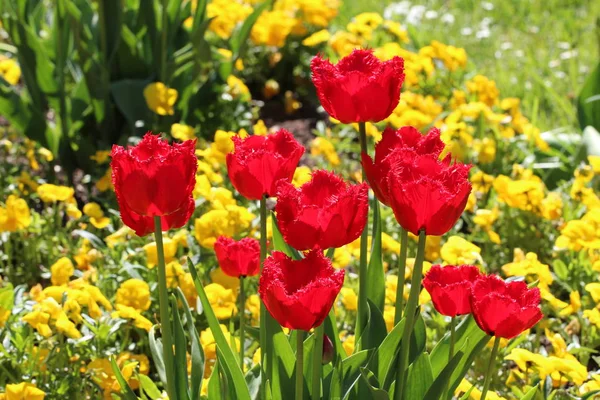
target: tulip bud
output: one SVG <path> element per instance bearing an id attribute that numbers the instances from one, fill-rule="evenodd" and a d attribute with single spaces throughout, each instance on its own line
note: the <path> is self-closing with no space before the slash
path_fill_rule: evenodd
<path id="1" fill-rule="evenodd" d="M 323 340 L 323 351 L 322 364 L 324 365 L 329 363 L 333 361 L 334 353 L 334 349 L 332 341 L 331 341 L 327 335 L 324 335 Z"/>

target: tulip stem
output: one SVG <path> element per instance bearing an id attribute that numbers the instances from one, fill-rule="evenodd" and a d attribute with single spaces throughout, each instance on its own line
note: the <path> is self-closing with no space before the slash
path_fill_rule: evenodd
<path id="1" fill-rule="evenodd" d="M 454 355 L 455 339 L 455 333 L 456 317 L 451 317 L 450 326 L 450 335 L 449 352 L 448 362 L 449 364 Z M 448 398 L 451 398 L 451 393 L 449 393 L 449 388 L 450 382 L 448 382 L 446 386 L 446 390 L 444 391 L 448 394 Z"/>
<path id="2" fill-rule="evenodd" d="M 266 395 L 266 381 L 271 376 L 267 372 L 266 366 L 270 368 L 266 362 L 268 353 L 267 346 L 267 322 L 266 318 L 268 317 L 264 303 L 261 300 L 259 319 L 260 326 L 259 327 L 259 338 L 261 354 L 261 360 L 262 380 L 263 388 L 262 393 Z M 263 195 L 260 200 L 260 269 L 261 275 L 264 266 L 264 262 L 266 258 L 267 250 L 267 220 L 266 195 Z"/>
<path id="3" fill-rule="evenodd" d="M 158 260 L 158 273 L 159 301 L 162 342 L 163 353 L 166 375 L 166 381 L 167 391 L 169 398 L 176 399 L 177 395 L 173 378 L 174 365 L 173 344 L 171 329 L 169 305 L 165 262 L 161 221 L 160 217 L 154 217 L 155 231 L 154 233 L 156 244 Z"/>
<path id="4" fill-rule="evenodd" d="M 367 311 L 368 307 L 367 300 L 367 258 L 368 236 L 368 223 L 366 223 L 360 238 L 360 253 L 359 276 L 358 310 L 357 317 L 357 322 L 355 330 L 355 334 L 357 338 L 360 338 L 360 342 L 364 342 L 367 338 L 362 333 L 367 320 Z M 368 154 L 367 149 L 366 126 L 366 122 L 359 122 L 359 138 L 361 150 L 361 154 L 363 153 Z M 362 181 L 366 182 L 367 180 L 365 171 L 363 166 L 362 171 Z M 356 349 L 360 350 L 360 343 L 357 343 Z"/>
<path id="5" fill-rule="evenodd" d="M 409 354 L 412 332 L 414 327 L 415 317 L 421 285 L 422 277 L 422 270 L 425 250 L 426 234 L 422 229 L 419 233 L 418 247 L 415 261 L 412 273 L 411 286 L 408 302 L 404 311 L 405 317 L 405 323 L 401 342 L 396 381 L 395 399 L 399 400 L 403 399 L 404 391 L 406 384 L 406 375 L 408 368 Z"/>
<path id="6" fill-rule="evenodd" d="M 245 278 L 242 274 L 239 279 L 240 287 L 240 306 L 239 310 L 240 320 L 239 324 L 240 338 L 240 364 L 242 372 L 244 371 L 244 366 L 245 344 L 245 284 Z"/>
<path id="7" fill-rule="evenodd" d="M 296 360 L 296 383 L 295 400 L 303 400 L 303 387 L 304 383 L 303 372 L 303 366 L 304 350 L 303 346 L 304 342 L 304 331 L 298 329 L 296 332 L 297 343 Z"/>
<path id="8" fill-rule="evenodd" d="M 400 252 L 399 256 L 397 288 L 396 293 L 395 310 L 395 314 L 394 325 L 397 325 L 402 318 L 404 297 L 405 276 L 408 245 L 408 231 L 402 228 L 400 234 L 401 235 L 400 242 Z"/>
<path id="9" fill-rule="evenodd" d="M 484 384 L 480 400 L 485 400 L 491 381 L 494 366 L 501 338 L 496 336 L 495 339 L 492 350 L 487 370 L 485 377 Z"/>
<path id="10" fill-rule="evenodd" d="M 324 325 L 323 323 L 314 329 L 314 339 L 312 372 L 312 400 L 319 400 L 321 397 L 321 376 L 322 370 L 324 330 Z"/>

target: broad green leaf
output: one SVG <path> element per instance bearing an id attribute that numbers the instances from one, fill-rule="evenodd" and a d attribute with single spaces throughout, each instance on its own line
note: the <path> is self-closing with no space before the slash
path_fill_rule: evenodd
<path id="1" fill-rule="evenodd" d="M 584 129 L 583 134 L 582 142 L 586 149 L 587 155 L 593 155 L 600 156 L 600 133 L 595 127 L 589 126 Z"/>
<path id="2" fill-rule="evenodd" d="M 378 382 L 373 373 L 366 368 L 362 367 L 361 370 L 362 383 L 368 388 L 369 394 L 361 397 L 362 399 L 383 400 L 389 400 L 390 398 L 389 393 L 377 387 Z"/>
<path id="3" fill-rule="evenodd" d="M 283 252 L 290 257 L 295 260 L 299 260 L 303 258 L 301 254 L 295 249 L 288 245 L 285 241 L 278 226 L 278 223 L 275 215 L 271 212 L 272 228 L 272 238 L 273 242 L 274 250 Z"/>
<path id="4" fill-rule="evenodd" d="M 442 398 L 444 394 L 447 387 L 449 381 L 454 371 L 457 367 L 460 361 L 463 357 L 463 353 L 460 351 L 455 354 L 450 362 L 446 364 L 444 368 L 440 373 L 435 379 L 423 398 L 425 400 L 438 400 Z M 454 388 L 450 387 L 449 391 L 452 393 L 454 392 Z"/>
<path id="5" fill-rule="evenodd" d="M 223 398 L 221 384 L 219 374 L 220 376 L 220 371 L 221 367 L 220 364 L 219 359 L 217 359 L 210 377 L 208 385 L 208 399 L 218 399 Z"/>
<path id="6" fill-rule="evenodd" d="M 252 400 L 258 400 L 260 397 L 260 390 L 261 382 L 260 369 L 260 365 L 256 365 L 247 372 L 245 376 L 246 384 L 248 387 L 250 394 Z"/>
<path id="7" fill-rule="evenodd" d="M 189 396 L 187 373 L 187 343 L 182 322 L 179 315 L 177 301 L 174 295 L 170 295 L 170 299 L 171 313 L 173 316 L 172 333 L 173 331 L 175 351 L 174 366 L 175 385 L 178 398 L 183 400 L 191 398 Z"/>
<path id="8" fill-rule="evenodd" d="M 362 342 L 365 349 L 377 349 L 386 338 L 387 330 L 384 318 L 378 307 L 369 299 L 367 299 L 368 305 L 368 317 L 366 327 L 362 334 L 366 336 Z M 358 341 L 360 338 L 357 338 L 357 343 Z"/>
<path id="9" fill-rule="evenodd" d="M 337 359 L 342 360 L 347 357 L 346 351 L 343 347 L 339 334 L 337 326 L 337 322 L 333 308 L 324 322 L 325 326 L 325 333 L 329 338 L 332 342 L 335 350 L 333 364 L 336 365 Z"/>
<path id="10" fill-rule="evenodd" d="M 149 343 L 152 359 L 157 369 L 159 377 L 165 388 L 166 386 L 166 375 L 164 361 L 163 356 L 163 352 L 162 341 L 155 338 L 155 330 L 158 325 L 154 325 L 149 332 Z"/>
<path id="11" fill-rule="evenodd" d="M 195 326 L 193 317 L 184 294 L 180 288 L 177 289 L 176 293 L 180 301 L 183 306 L 186 317 L 186 324 L 188 328 L 188 332 L 191 343 L 191 362 L 192 366 L 191 370 L 190 389 L 190 398 L 194 399 L 198 398 L 201 391 L 204 369 L 205 356 L 201 345 L 199 336 Z"/>
<path id="12" fill-rule="evenodd" d="M 589 392 L 584 395 L 582 395 L 581 400 L 583 400 L 592 399 L 594 395 L 600 394 L 600 390 L 594 390 L 596 391 Z"/>
<path id="13" fill-rule="evenodd" d="M 247 46 L 250 33 L 255 23 L 264 10 L 271 6 L 271 1 L 266 1 L 255 7 L 253 12 L 246 19 L 239 29 L 235 30 L 230 39 L 230 48 L 233 54 L 231 62 L 234 63 L 238 58 L 242 57 Z"/>
<path id="14" fill-rule="evenodd" d="M 118 382 L 125 400 L 138 400 L 135 394 L 129 386 L 123 376 L 116 362 L 115 357 L 111 357 L 111 361 L 110 359 L 112 369 Z"/>
<path id="15" fill-rule="evenodd" d="M 227 368 L 232 378 L 232 384 L 236 399 L 245 400 L 250 400 L 250 395 L 237 359 L 220 327 L 219 322 L 215 315 L 198 275 L 195 267 L 188 257 L 188 264 L 190 272 L 194 280 L 195 287 L 203 307 L 203 311 L 206 317 L 208 324 L 215 339 L 217 349 L 222 355 L 222 360 L 223 366 Z"/>
<path id="16" fill-rule="evenodd" d="M 11 283 L 7 283 L 4 287 L 0 288 L 0 308 L 7 311 L 11 311 L 13 309 L 14 301 L 14 292 L 13 287 Z"/>
<path id="17" fill-rule="evenodd" d="M 580 126 L 582 130 L 588 126 L 592 126 L 598 131 L 600 131 L 600 62 L 587 78 L 579 94 L 577 101 L 577 112 Z"/>
<path id="18" fill-rule="evenodd" d="M 391 378 L 394 374 L 394 367 L 399 349 L 402 333 L 404 329 L 405 319 L 403 318 L 398 323 L 389 333 L 385 338 L 377 350 L 374 356 L 369 363 L 369 369 L 376 372 L 377 379 L 381 383 L 383 388 L 386 389 L 391 385 Z"/>
<path id="19" fill-rule="evenodd" d="M 267 322 L 267 340 L 271 343 L 273 366 L 267 370 L 271 374 L 269 378 L 272 386 L 272 395 L 274 399 L 280 399 L 284 400 L 288 398 L 293 398 L 294 394 L 294 373 L 296 358 L 293 350 L 288 340 L 287 336 L 275 319 L 268 315 Z M 280 388 L 276 390 L 273 388 Z"/>
<path id="20" fill-rule="evenodd" d="M 408 377 L 405 395 L 407 399 L 423 399 L 433 382 L 433 374 L 431 370 L 431 365 L 429 361 L 429 355 L 423 351 L 415 361 L 409 368 Z"/>
<path id="21" fill-rule="evenodd" d="M 373 302 L 379 310 L 383 310 L 385 297 L 385 280 L 382 255 L 382 229 L 379 200 L 375 199 L 373 208 L 374 210 L 372 234 L 372 242 L 371 255 L 368 266 L 367 277 L 367 284 L 366 288 L 367 294 L 367 298 Z"/>
<path id="22" fill-rule="evenodd" d="M 342 394 L 341 398 L 344 398 L 351 392 L 361 376 L 360 368 L 366 366 L 375 351 L 372 349 L 367 350 L 363 350 L 353 354 L 342 361 L 340 374 L 342 383 Z M 331 396 L 335 395 L 332 391 Z"/>
<path id="23" fill-rule="evenodd" d="M 233 370 L 237 368 L 239 371 L 239 367 L 236 360 L 234 365 L 229 364 L 229 361 L 225 358 L 221 349 L 218 345 L 216 349 L 217 357 L 221 363 L 221 371 L 223 372 L 221 379 L 222 391 L 229 394 L 229 398 L 235 399 L 239 398 L 237 394 L 238 388 L 243 386 L 246 390 L 247 394 L 247 399 L 250 399 L 250 395 L 247 387 L 245 378 L 243 375 L 233 374 Z"/>
<path id="24" fill-rule="evenodd" d="M 536 394 L 537 392 L 538 394 L 538 385 L 536 385 L 536 386 L 530 389 L 521 399 L 522 400 L 533 400 Z"/>
<path id="25" fill-rule="evenodd" d="M 413 331 L 411 338 L 411 344 L 409 358 L 409 362 L 411 363 L 419 357 L 424 350 L 425 352 L 426 340 L 426 327 L 421 314 L 418 314 L 415 320 Z"/>
<path id="26" fill-rule="evenodd" d="M 126 118 L 130 128 L 130 131 L 133 135 L 140 136 L 149 129 L 148 121 L 150 120 L 150 113 L 143 94 L 143 90 L 150 82 L 146 80 L 135 80 L 127 79 L 111 83 L 110 90 L 117 107 Z"/>
<path id="27" fill-rule="evenodd" d="M 159 399 L 162 395 L 161 391 L 157 387 L 155 383 L 153 382 L 151 378 L 146 375 L 138 374 L 137 377 L 139 380 L 141 389 L 152 399 Z"/>

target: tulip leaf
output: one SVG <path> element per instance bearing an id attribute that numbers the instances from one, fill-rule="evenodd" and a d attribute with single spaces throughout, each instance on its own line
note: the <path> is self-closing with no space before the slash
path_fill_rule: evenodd
<path id="1" fill-rule="evenodd" d="M 405 394 L 407 399 L 422 399 L 433 383 L 433 375 L 428 353 L 422 352 L 417 358 L 414 363 L 409 366 L 408 377 Z"/>
<path id="2" fill-rule="evenodd" d="M 137 377 L 139 379 L 141 390 L 146 394 L 152 399 L 157 399 L 161 397 L 161 392 L 151 378 L 146 375 L 138 374 Z"/>
<path id="3" fill-rule="evenodd" d="M 589 399 L 598 394 L 600 394 L 600 390 L 594 390 L 596 391 L 589 392 L 582 396 L 581 399 L 581 400 L 585 400 Z M 522 398 L 521 400 L 523 400 Z"/>
<path id="4" fill-rule="evenodd" d="M 116 362 L 115 357 L 111 357 L 111 366 L 116 379 L 121 389 L 121 393 L 123 394 L 123 400 L 137 400 L 137 396 L 135 394 L 129 386 L 127 382 L 124 378 L 119 367 Z"/>
<path id="5" fill-rule="evenodd" d="M 375 355 L 371 360 L 369 364 L 369 369 L 373 371 L 377 371 L 376 375 L 378 380 L 384 389 L 388 388 L 391 383 L 391 378 L 394 374 L 394 370 L 393 366 L 397 357 L 401 340 L 402 333 L 404 329 L 405 319 L 403 318 L 398 323 L 388 334 L 378 348 Z"/>
<path id="6" fill-rule="evenodd" d="M 296 359 L 294 352 L 287 338 L 281 327 L 276 320 L 269 316 L 267 319 L 267 340 L 272 343 L 273 359 L 273 368 L 267 368 L 271 375 L 269 378 L 273 388 L 279 388 L 271 391 L 274 399 L 286 399 L 294 397 L 294 371 Z"/>
<path id="7" fill-rule="evenodd" d="M 194 324 L 194 320 L 183 291 L 178 286 L 176 293 L 179 300 L 182 303 L 186 318 L 186 324 L 188 328 L 188 332 L 191 343 L 191 361 L 192 367 L 191 371 L 190 394 L 191 399 L 195 399 L 199 397 L 202 385 L 202 382 L 204 374 L 204 367 L 205 357 L 204 352 L 200 343 L 200 339 L 198 333 Z"/>
<path id="8" fill-rule="evenodd" d="M 260 365 L 255 365 L 251 370 L 247 372 L 245 376 L 246 384 L 249 390 L 250 394 L 252 400 L 258 400 L 260 397 L 261 375 L 260 374 Z"/>
<path id="9" fill-rule="evenodd" d="M 159 377 L 164 386 L 166 387 L 166 377 L 165 366 L 163 356 L 162 341 L 155 338 L 155 330 L 158 325 L 153 325 L 149 332 L 149 343 L 152 359 L 155 365 L 158 372 Z"/>
<path id="10" fill-rule="evenodd" d="M 369 398 L 373 400 L 389 400 L 390 398 L 389 393 L 384 390 L 378 388 L 378 383 L 376 378 L 374 374 L 363 366 L 360 370 L 362 379 L 364 384 L 369 390 Z M 365 398 L 363 395 L 361 398 Z"/>
<path id="11" fill-rule="evenodd" d="M 272 220 L 272 235 L 274 250 L 283 252 L 290 257 L 295 260 L 299 260 L 303 258 L 301 254 L 295 249 L 286 243 L 284 239 L 278 226 L 278 223 L 275 215 L 272 212 L 271 216 Z"/>
<path id="12" fill-rule="evenodd" d="M 426 329 L 424 321 L 420 313 L 416 317 L 414 324 L 413 332 L 411 336 L 411 344 L 409 358 L 409 362 L 411 363 L 417 359 L 425 349 L 426 345 Z"/>
<path id="13" fill-rule="evenodd" d="M 217 359 L 214 365 L 213 370 L 209 379 L 208 388 L 208 399 L 215 399 L 224 398 L 222 395 L 221 385 L 220 378 L 220 371 L 221 367 L 220 366 L 219 359 Z"/>
<path id="14" fill-rule="evenodd" d="M 582 88 L 577 100 L 577 112 L 580 126 L 582 130 L 588 126 L 592 126 L 600 131 L 600 62 L 587 78 Z"/>
<path id="15" fill-rule="evenodd" d="M 445 366 L 443 370 L 440 373 L 435 379 L 423 398 L 425 400 L 438 400 L 442 398 L 447 387 L 448 382 L 451 378 L 455 370 L 459 364 L 464 355 L 462 351 L 458 351 L 453 357 Z M 455 389 L 451 386 L 448 393 L 453 393 Z"/>
<path id="16" fill-rule="evenodd" d="M 180 318 L 177 305 L 177 301 L 174 295 L 170 295 L 171 314 L 173 315 L 173 319 L 172 330 L 174 338 L 175 355 L 174 362 L 175 390 L 176 388 L 178 399 L 189 399 L 187 376 L 187 343 L 182 322 Z"/>
<path id="17" fill-rule="evenodd" d="M 215 339 L 218 351 L 221 355 L 223 368 L 225 372 L 231 375 L 233 387 L 235 394 L 234 398 L 244 400 L 250 400 L 250 395 L 237 359 L 220 327 L 219 321 L 216 317 L 205 292 L 195 267 L 191 260 L 188 257 L 188 265 L 199 297 L 210 329 Z"/>
<path id="18" fill-rule="evenodd" d="M 139 137 L 150 128 L 146 124 L 151 120 L 151 116 L 143 94 L 144 89 L 150 82 L 146 80 L 134 79 L 125 79 L 111 83 L 110 87 L 110 91 L 114 99 L 116 106 L 125 117 L 129 125 L 131 134 Z"/>
<path id="19" fill-rule="evenodd" d="M 366 285 L 367 298 L 373 302 L 373 304 L 377 306 L 379 310 L 382 310 L 384 306 L 385 294 L 385 279 L 382 255 L 382 229 L 379 200 L 375 199 L 373 208 L 374 210 L 372 234 L 372 241 L 371 256 L 369 262 L 367 273 L 367 287 Z"/>
<path id="20" fill-rule="evenodd" d="M 360 368 L 367 365 L 369 361 L 375 352 L 373 349 L 360 351 L 344 359 L 341 364 L 341 370 L 340 374 L 342 383 L 342 394 L 341 398 L 346 398 L 354 388 L 356 384 L 359 380 L 361 375 Z M 333 391 L 330 397 L 335 398 Z"/>
<path id="21" fill-rule="evenodd" d="M 333 364 L 335 365 L 337 362 L 338 357 L 340 361 L 346 358 L 347 356 L 345 349 L 344 349 L 338 332 L 337 323 L 333 308 L 324 322 L 325 333 L 329 338 L 332 342 L 335 350 Z"/>
<path id="22" fill-rule="evenodd" d="M 536 386 L 530 389 L 521 399 L 522 400 L 533 400 L 535 396 L 538 392 L 538 385 L 536 385 Z M 600 391 L 596 391 L 596 393 L 600 392 Z"/>
<path id="23" fill-rule="evenodd" d="M 367 299 L 368 305 L 368 315 L 367 322 L 364 332 L 363 330 L 364 339 L 360 338 L 357 338 L 357 342 L 363 343 L 363 348 L 368 349 L 377 349 L 386 337 L 387 329 L 383 315 L 377 306 L 369 299 Z"/>
<path id="24" fill-rule="evenodd" d="M 252 28 L 264 10 L 271 6 L 271 1 L 265 1 L 261 4 L 254 7 L 254 11 L 250 14 L 239 28 L 232 35 L 230 39 L 230 49 L 232 52 L 232 56 L 231 63 L 235 63 L 238 58 L 242 57 L 248 44 L 248 38 L 252 29 Z"/>

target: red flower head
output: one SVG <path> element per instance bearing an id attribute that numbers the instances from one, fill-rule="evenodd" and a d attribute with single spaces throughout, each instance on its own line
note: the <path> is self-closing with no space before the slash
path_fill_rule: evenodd
<path id="1" fill-rule="evenodd" d="M 260 260 L 260 245 L 257 239 L 251 238 L 243 238 L 239 242 L 225 236 L 221 236 L 215 241 L 214 250 L 220 266 L 225 274 L 233 277 L 248 276 L 253 276 L 259 274 Z"/>
<path id="2" fill-rule="evenodd" d="M 366 183 L 350 185 L 334 173 L 323 170 L 313 172 L 311 180 L 298 189 L 294 187 L 291 183 L 282 181 L 278 185 L 276 210 L 279 226 L 287 243 L 298 250 L 308 250 L 317 246 L 323 249 L 340 247 L 357 239 L 360 235 L 367 221 L 368 213 L 368 187 Z"/>
<path id="3" fill-rule="evenodd" d="M 387 118 L 398 105 L 400 97 L 400 90 L 404 80 L 404 60 L 397 56 L 385 62 L 380 61 L 374 54 L 372 50 L 355 50 L 349 55 L 341 59 L 336 66 L 318 55 L 311 61 L 312 79 L 321 103 L 326 111 L 334 118 L 344 123 L 365 122 L 378 122 Z"/>
<path id="4" fill-rule="evenodd" d="M 197 167 L 197 159 L 195 155 L 195 139 L 170 145 L 159 137 L 148 132 L 137 146 L 125 148 L 117 145 L 113 145 L 111 157 L 112 179 L 124 224 L 135 230 L 137 236 L 144 236 L 154 231 L 153 216 L 161 217 L 163 231 L 182 227 L 190 219 L 195 207 L 192 191 L 195 185 L 195 175 Z"/>
<path id="5" fill-rule="evenodd" d="M 291 181 L 299 161 L 304 152 L 304 147 L 299 144 L 290 132 L 283 129 L 266 136 L 250 136 L 243 140 L 236 136 L 232 138 L 235 145 L 234 152 L 228 154 L 226 159 L 229 177 L 234 187 L 245 197 L 251 200 L 260 200 L 263 195 L 274 196 L 276 189 L 276 182 L 281 179 Z"/>
<path id="6" fill-rule="evenodd" d="M 495 275 L 486 275 L 476 280 L 471 289 L 471 306 L 473 315 L 478 326 L 489 335 L 510 339 L 515 337 L 524 331 L 533 327 L 544 316 L 540 310 L 540 292 L 538 288 L 528 288 L 526 283 L 521 281 L 506 282 Z"/>
<path id="7" fill-rule="evenodd" d="M 470 297 L 471 293 L 471 288 L 476 279 L 482 275 L 477 267 L 468 265 L 443 267 L 439 265 L 433 265 L 423 279 L 423 285 L 429 293 L 431 297 L 435 308 L 440 314 L 453 317 L 471 313 Z"/>
<path id="8" fill-rule="evenodd" d="M 403 152 L 403 156 L 397 158 L 388 175 L 388 198 L 397 220 L 403 228 L 417 236 L 422 228 L 427 235 L 439 236 L 448 232 L 457 221 L 464 210 L 471 190 L 471 185 L 468 178 L 468 172 L 471 166 L 458 163 L 451 164 L 449 155 L 442 161 L 430 155 L 416 155 L 410 152 Z"/>
<path id="9" fill-rule="evenodd" d="M 366 153 L 362 153 L 362 164 L 366 173 L 368 181 L 374 192 L 376 197 L 384 204 L 389 206 L 389 199 L 387 177 L 391 166 L 398 158 L 403 156 L 403 152 L 410 151 L 420 155 L 430 155 L 431 157 L 438 158 L 445 146 L 440 137 L 440 131 L 436 128 L 432 128 L 427 135 L 423 135 L 415 128 L 411 126 L 406 126 L 396 130 L 389 127 L 385 129 L 382 135 L 382 139 L 375 145 L 375 152 L 374 161 Z"/>
<path id="10" fill-rule="evenodd" d="M 343 284 L 345 274 L 343 270 L 336 270 L 332 267 L 330 259 L 324 256 L 320 250 L 313 250 L 308 253 L 305 258 L 297 261 L 293 260 L 281 252 L 274 251 L 272 256 L 266 259 L 259 281 L 259 293 L 261 298 L 270 314 L 284 327 L 307 331 L 320 325 L 328 314 Z"/>

